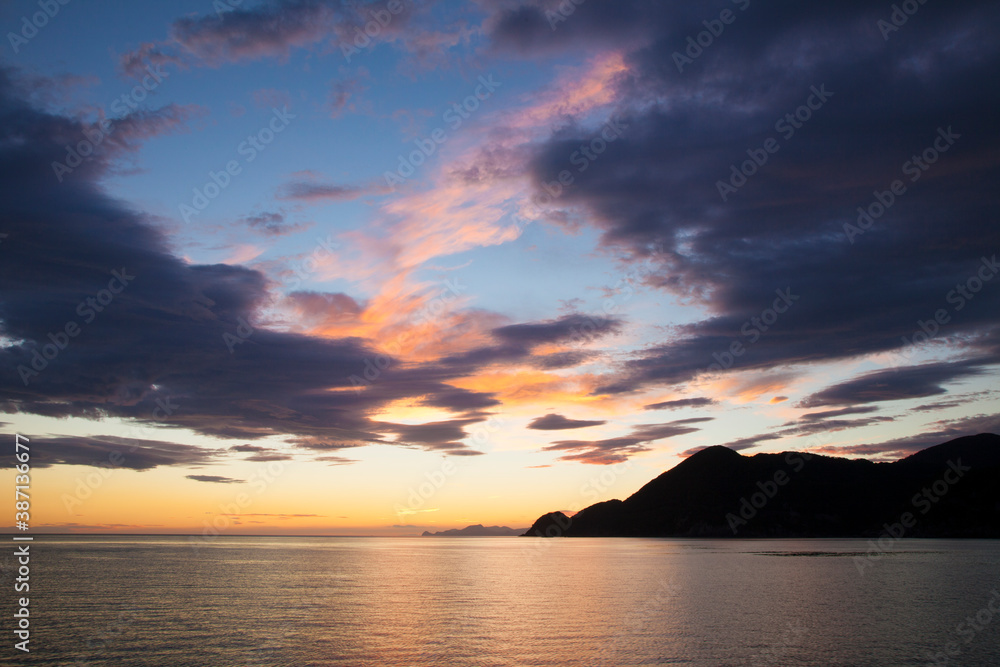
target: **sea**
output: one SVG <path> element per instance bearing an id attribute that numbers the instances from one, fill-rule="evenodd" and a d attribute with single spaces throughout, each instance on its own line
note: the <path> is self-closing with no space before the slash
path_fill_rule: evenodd
<path id="1" fill-rule="evenodd" d="M 846 665 L 1000 665 L 1000 541 L 817 539 L 754 540 L 529 538 L 218 537 L 209 541 L 173 536 L 36 536 L 30 547 L 30 593 L 13 593 L 13 546 L 1 547 L 4 646 L 0 647 L 0 664 L 96 666 L 432 666 Z M 15 649 L 13 601 L 24 594 L 30 599 L 30 654 Z"/>

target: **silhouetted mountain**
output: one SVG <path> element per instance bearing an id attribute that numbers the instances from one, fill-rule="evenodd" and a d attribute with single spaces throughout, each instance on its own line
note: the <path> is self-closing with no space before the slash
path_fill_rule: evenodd
<path id="1" fill-rule="evenodd" d="M 934 446 L 889 464 L 808 454 L 803 452 L 763 453 L 747 457 L 720 445 L 702 450 L 653 480 L 624 501 L 612 500 L 589 506 L 571 518 L 560 512 L 544 514 L 524 536 L 738 537 L 869 537 L 888 532 L 907 537 L 1000 537 L 1000 435 L 981 433 Z"/>
<path id="2" fill-rule="evenodd" d="M 488 536 L 520 536 L 524 531 L 524 529 L 515 529 L 504 526 L 494 526 L 486 527 L 480 524 L 476 524 L 460 529 L 453 529 L 432 533 L 426 530 L 421 536 L 473 537 Z"/>

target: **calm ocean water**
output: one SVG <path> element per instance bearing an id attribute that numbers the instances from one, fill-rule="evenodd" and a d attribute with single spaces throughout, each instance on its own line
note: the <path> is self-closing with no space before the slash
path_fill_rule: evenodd
<path id="1" fill-rule="evenodd" d="M 765 540 L 743 541 L 623 539 L 454 538 L 221 538 L 195 551 L 183 537 L 39 537 L 32 545 L 31 598 L 31 656 L 12 650 L 8 546 L 4 550 L 4 664 L 49 665 L 266 666 L 569 665 L 934 665 L 931 656 L 952 649 L 948 665 L 1000 665 L 1000 617 L 988 610 L 1000 606 L 1000 541 L 900 540 L 860 573 L 855 556 L 870 548 L 865 540 Z"/>

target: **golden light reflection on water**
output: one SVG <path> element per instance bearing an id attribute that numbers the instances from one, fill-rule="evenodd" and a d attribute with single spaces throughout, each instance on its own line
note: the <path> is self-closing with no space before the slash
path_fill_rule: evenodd
<path id="1" fill-rule="evenodd" d="M 859 573 L 852 559 L 867 548 L 863 540 L 741 541 L 493 538 L 222 538 L 196 549 L 184 537 L 44 537 L 34 544 L 32 618 L 37 620 L 37 642 L 31 664 L 152 665 L 615 665 L 679 664 L 706 665 L 923 664 L 927 655 L 952 641 L 955 624 L 981 608 L 1000 571 L 1000 545 L 994 542 L 902 541 L 893 554 Z M 967 664 L 998 664 L 1000 656 L 994 632 L 962 647 Z"/>

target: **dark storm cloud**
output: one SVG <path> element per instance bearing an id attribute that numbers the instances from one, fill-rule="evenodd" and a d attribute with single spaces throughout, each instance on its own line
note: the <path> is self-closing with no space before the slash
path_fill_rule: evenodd
<path id="1" fill-rule="evenodd" d="M 33 437 L 31 466 L 38 468 L 46 468 L 55 465 L 70 465 L 118 467 L 141 471 L 161 466 L 184 466 L 208 464 L 220 461 L 221 451 L 162 441 L 106 436 L 69 436 Z"/>
<path id="2" fill-rule="evenodd" d="M 643 406 L 645 410 L 673 410 L 688 407 L 706 407 L 718 403 L 714 399 L 706 397 L 696 397 L 687 399 L 680 399 L 651 404 Z"/>
<path id="3" fill-rule="evenodd" d="M 1000 73 L 1000 6 L 993 2 L 929 3 L 886 41 L 876 22 L 889 17 L 891 6 L 857 1 L 841 3 L 751 2 L 743 12 L 736 3 L 634 3 L 582 3 L 553 31 L 546 16 L 556 3 L 536 2 L 503 5 L 490 22 L 494 48 L 530 57 L 548 53 L 581 55 L 601 48 L 622 51 L 627 69 L 614 82 L 616 114 L 628 128 L 580 173 L 569 157 L 595 134 L 585 123 L 572 118 L 536 148 L 530 168 L 539 191 L 566 169 L 575 177 L 557 204 L 582 207 L 602 233 L 603 246 L 640 262 L 654 257 L 660 268 L 647 278 L 649 284 L 705 306 L 712 316 L 681 328 L 671 341 L 647 349 L 596 390 L 602 393 L 686 383 L 716 363 L 722 371 L 810 364 L 905 348 L 940 309 L 947 321 L 927 346 L 945 345 L 945 337 L 963 336 L 967 356 L 981 356 L 984 364 L 1000 362 L 1000 278 L 982 279 L 1000 248 L 1000 227 L 995 224 L 1000 178 L 1000 89 L 990 84 Z M 680 72 L 673 57 L 725 7 L 735 11 L 735 21 Z M 852 245 L 844 229 L 898 178 L 907 189 Z M 780 148 L 723 202 L 717 185 L 772 137 Z M 799 299 L 765 328 L 752 323 L 773 304 L 775 291 L 788 289 Z M 925 170 L 904 164 L 935 145 L 951 145 Z M 785 119 L 811 100 L 810 118 L 796 128 Z M 741 354 L 727 357 L 735 342 Z"/>
<path id="4" fill-rule="evenodd" d="M 144 69 L 146 63 L 217 67 L 226 64 L 273 58 L 283 61 L 295 50 L 322 44 L 334 47 L 346 57 L 359 55 L 366 46 L 355 48 L 354 41 L 367 24 L 377 20 L 378 31 L 364 45 L 397 40 L 419 55 L 434 36 L 432 30 L 411 28 L 410 22 L 417 7 L 409 2 L 392 3 L 398 10 L 390 12 L 386 3 L 350 3 L 337 0 L 266 0 L 251 6 L 221 2 L 206 6 L 206 14 L 199 16 L 189 15 L 178 19 L 170 27 L 170 38 L 160 43 L 144 43 L 137 49 L 120 57 L 119 68 L 133 77 Z M 382 18 L 378 21 L 372 12 L 378 12 Z"/>
<path id="5" fill-rule="evenodd" d="M 488 395 L 458 390 L 446 383 L 456 376 L 434 365 L 405 369 L 394 363 L 373 383 L 358 390 L 350 378 L 365 373 L 364 360 L 378 355 L 361 339 L 332 340 L 254 327 L 257 309 L 268 302 L 267 280 L 260 272 L 233 265 L 191 265 L 172 254 L 165 236 L 130 207 L 105 195 L 96 181 L 117 167 L 113 151 L 98 154 L 58 182 L 50 164 L 65 157 L 65 143 L 82 135 L 82 127 L 74 120 L 42 112 L 25 103 L 5 70 L 0 70 L 0 229 L 7 235 L 0 246 L 0 332 L 10 343 L 0 347 L 2 411 L 94 419 L 117 417 L 187 428 L 208 435 L 249 440 L 280 434 L 297 440 L 306 450 L 387 442 L 367 415 L 394 401 L 417 398 L 470 419 L 495 401 Z M 426 448 L 463 454 L 459 430 L 453 430 L 447 446 L 428 440 Z M 68 451 L 59 462 L 90 460 Z M 153 457 L 149 465 L 173 464 Z M 183 450 L 197 462 L 203 455 Z"/>
<path id="6" fill-rule="evenodd" d="M 910 412 L 922 412 L 920 413 L 934 412 L 951 408 L 963 406 L 982 399 L 993 398 L 1000 396 L 1000 391 L 994 390 L 979 391 L 961 394 L 953 394 L 944 399 L 920 405 L 910 408 Z"/>
<path id="7" fill-rule="evenodd" d="M 345 201 L 355 199 L 366 193 L 365 189 L 355 186 L 317 182 L 306 180 L 287 183 L 280 187 L 276 195 L 278 199 L 310 202 L 331 201 Z"/>
<path id="8" fill-rule="evenodd" d="M 497 344 L 480 347 L 461 354 L 444 358 L 441 363 L 451 366 L 472 368 L 496 363 L 528 361 L 533 365 L 547 369 L 567 368 L 587 362 L 595 356 L 592 352 L 576 350 L 533 357 L 533 348 L 545 344 L 578 344 L 615 334 L 621 331 L 623 324 L 622 319 L 610 317 L 594 317 L 578 313 L 574 313 L 550 320 L 508 325 L 492 329 L 491 334 Z"/>
<path id="9" fill-rule="evenodd" d="M 800 405 L 809 408 L 834 405 L 852 405 L 932 396 L 947 393 L 943 385 L 947 382 L 983 373 L 976 359 L 963 362 L 936 363 L 870 372 L 856 378 L 834 385 L 804 398 Z"/>
<path id="10" fill-rule="evenodd" d="M 182 60 L 168 51 L 153 43 L 143 43 L 140 47 L 119 57 L 119 69 L 121 73 L 139 81 L 149 73 L 148 67 L 156 69 L 168 64 L 183 67 Z"/>
<path id="11" fill-rule="evenodd" d="M 296 291 L 287 295 L 290 303 L 305 313 L 321 313 L 324 319 L 333 322 L 354 318 L 361 314 L 363 307 L 352 297 L 343 293 L 339 293 L 304 291 Z"/>
<path id="12" fill-rule="evenodd" d="M 575 461 L 590 464 L 609 465 L 626 461 L 630 455 L 651 450 L 647 445 L 656 441 L 699 431 L 701 429 L 691 425 L 714 420 L 712 418 L 705 417 L 679 420 L 658 424 L 644 424 L 635 426 L 629 434 L 624 436 L 593 441 L 579 440 L 571 440 L 557 441 L 542 449 L 542 451 L 566 452 L 558 458 L 567 461 Z"/>
<path id="13" fill-rule="evenodd" d="M 866 406 L 864 407 L 849 407 L 840 409 L 809 413 L 805 414 L 800 417 L 800 421 L 810 422 L 853 414 L 864 414 L 877 411 L 880 408 L 873 406 Z"/>
<path id="14" fill-rule="evenodd" d="M 537 368 L 545 370 L 556 370 L 566 368 L 572 368 L 586 363 L 596 358 L 598 355 L 592 352 L 583 350 L 572 351 L 548 354 L 541 356 L 535 356 L 532 361 L 533 365 Z"/>
<path id="15" fill-rule="evenodd" d="M 257 462 L 265 462 L 291 460 L 292 456 L 282 453 L 270 448 L 248 444 L 231 446 L 228 451 L 252 454 L 243 460 Z"/>
<path id="16" fill-rule="evenodd" d="M 570 419 L 562 415 L 551 413 L 544 416 L 536 418 L 529 423 L 527 428 L 538 430 L 564 430 L 581 428 L 606 424 L 605 420 L 578 420 Z"/>
<path id="17" fill-rule="evenodd" d="M 664 12 L 652 2 L 603 2 L 571 3 L 575 10 L 563 21 L 557 13 L 560 2 L 518 2 L 499 9 L 487 23 L 487 28 L 496 49 L 523 54 L 552 53 L 571 47 L 611 46 L 629 42 L 642 43 L 648 36 L 652 21 L 663 23 Z"/>
<path id="18" fill-rule="evenodd" d="M 813 435 L 823 433 L 829 433 L 862 427 L 880 423 L 893 422 L 897 418 L 890 416 L 875 416 L 863 418 L 840 420 L 834 419 L 803 422 L 783 429 L 778 433 L 783 436 L 790 436 Z"/>
<path id="19" fill-rule="evenodd" d="M 222 476 L 212 475 L 187 475 L 186 478 L 195 481 L 210 483 L 230 484 L 237 483 L 245 483 L 245 480 L 236 479 Z"/>
<path id="20" fill-rule="evenodd" d="M 422 400 L 422 404 L 429 407 L 468 411 L 471 415 L 487 408 L 500 406 L 501 402 L 488 393 L 478 392 L 449 386 L 445 389 L 440 390 Z"/>
<path id="21" fill-rule="evenodd" d="M 275 212 L 263 212 L 263 213 L 252 215 L 245 218 L 243 222 L 253 230 L 268 236 L 279 236 L 286 235 L 305 230 L 313 225 L 306 223 L 294 223 L 288 222 L 283 214 Z"/>
<path id="22" fill-rule="evenodd" d="M 557 319 L 544 322 L 508 325 L 494 329 L 492 333 L 497 339 L 512 344 L 530 346 L 552 343 L 572 342 L 586 336 L 593 337 L 617 333 L 621 327 L 621 321 L 615 318 L 605 317 L 595 318 L 580 314 L 570 314 Z"/>
<path id="23" fill-rule="evenodd" d="M 136 144 L 136 148 L 148 139 L 177 131 L 186 131 L 185 123 L 190 119 L 204 117 L 209 113 L 206 108 L 195 105 L 179 105 L 172 103 L 156 109 L 140 109 L 112 121 L 108 139 L 114 143 Z"/>
<path id="24" fill-rule="evenodd" d="M 964 403 L 960 401 L 943 401 L 938 403 L 933 403 L 916 406 L 909 410 L 913 412 L 932 412 L 961 406 Z"/>
<path id="25" fill-rule="evenodd" d="M 243 452 L 250 452 L 257 453 L 259 452 L 272 451 L 267 448 L 260 446 L 249 444 L 245 444 L 243 445 L 239 445 L 233 446 L 229 448 L 230 451 Z"/>
<path id="26" fill-rule="evenodd" d="M 269 57 L 287 58 L 293 48 L 301 48 L 331 37 L 334 30 L 346 35 L 350 12 L 342 11 L 337 3 L 318 0 L 278 0 L 216 14 L 178 19 L 171 28 L 171 35 L 186 51 L 210 65 Z"/>
<path id="27" fill-rule="evenodd" d="M 321 456 L 316 458 L 317 461 L 325 462 L 332 466 L 347 465 L 357 463 L 357 460 L 333 455 Z M 459 452 L 448 452 L 452 454 L 462 454 L 467 453 L 477 454 L 479 453 L 472 450 L 463 450 Z"/>
<path id="28" fill-rule="evenodd" d="M 395 434 L 397 444 L 417 446 L 432 451 L 441 451 L 447 453 L 459 453 L 465 455 L 474 455 L 482 453 L 470 449 L 460 441 L 466 435 L 466 428 L 478 422 L 484 421 L 486 418 L 473 418 L 442 421 L 419 424 L 404 424 L 378 423 L 374 425 L 380 432 Z"/>
<path id="29" fill-rule="evenodd" d="M 8 140 L 26 141 L 37 131 L 42 130 L 46 133 L 39 139 L 62 147 L 61 154 L 52 156 L 49 175 L 60 184 L 72 174 L 80 178 L 96 178 L 107 173 L 112 160 L 126 161 L 133 159 L 142 144 L 152 138 L 188 132 L 190 123 L 207 115 L 208 109 L 194 104 L 180 105 L 171 103 L 159 108 L 130 108 L 119 99 L 107 108 L 87 116 L 86 122 L 47 114 L 45 127 L 18 124 L 16 118 L 10 118 L 16 125 L 5 129 Z M 60 98 L 70 84 L 65 82 L 66 76 L 46 77 L 0 66 L 0 83 L 5 89 L 1 94 L 16 106 L 63 109 L 71 102 Z M 118 171 L 134 168 L 134 164 L 117 164 Z"/>

